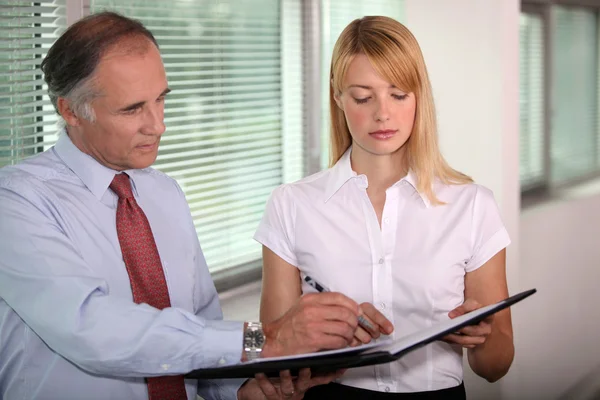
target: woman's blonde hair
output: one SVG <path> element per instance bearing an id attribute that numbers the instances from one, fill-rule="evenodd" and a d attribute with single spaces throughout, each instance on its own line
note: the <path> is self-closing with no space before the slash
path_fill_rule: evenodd
<path id="1" fill-rule="evenodd" d="M 364 53 L 380 76 L 406 93 L 414 93 L 416 102 L 415 120 L 412 132 L 406 144 L 406 166 L 417 176 L 417 190 L 427 196 L 432 204 L 443 204 L 433 193 L 433 183 L 435 178 L 446 184 L 461 184 L 473 182 L 471 178 L 451 168 L 440 153 L 438 142 L 435 109 L 430 82 L 422 53 L 416 39 L 405 26 L 391 18 L 380 16 L 368 16 L 353 21 L 342 32 L 333 49 L 330 77 L 331 148 L 330 161 L 331 167 L 339 160 L 351 144 L 352 140 L 343 111 L 337 106 L 334 95 L 342 92 L 347 70 L 355 55 Z"/>

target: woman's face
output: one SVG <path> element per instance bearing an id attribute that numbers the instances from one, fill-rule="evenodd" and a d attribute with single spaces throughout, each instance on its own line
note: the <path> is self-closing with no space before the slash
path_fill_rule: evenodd
<path id="1" fill-rule="evenodd" d="M 416 104 L 414 93 L 406 93 L 382 78 L 375 70 L 364 54 L 357 54 L 349 65 L 341 94 L 335 97 L 337 104 L 343 111 L 353 140 L 354 150 L 368 153 L 377 156 L 391 155 L 403 150 L 404 146 L 411 134 L 414 124 Z"/>

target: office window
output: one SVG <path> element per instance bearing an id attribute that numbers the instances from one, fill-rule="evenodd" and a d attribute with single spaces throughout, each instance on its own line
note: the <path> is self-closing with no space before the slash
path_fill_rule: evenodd
<path id="1" fill-rule="evenodd" d="M 261 255 L 261 247 L 252 238 L 264 210 L 267 199 L 273 189 L 282 183 L 300 178 L 303 174 L 303 148 L 301 24 L 300 0 L 210 0 L 184 1 L 140 0 L 125 2 L 114 0 L 92 0 L 91 8 L 93 12 L 110 9 L 140 20 L 152 31 L 159 43 L 172 93 L 167 97 L 165 109 L 166 129 L 155 167 L 176 179 L 186 194 L 203 250 L 212 274 L 243 266 L 256 267 Z"/>
<path id="2" fill-rule="evenodd" d="M 329 163 L 329 84 L 331 57 L 333 48 L 339 36 L 345 27 L 355 19 L 370 15 L 378 15 L 387 16 L 403 22 L 404 16 L 404 0 L 373 0 L 368 2 L 364 2 L 349 0 L 322 0 L 322 41 L 321 45 L 322 53 L 322 100 L 321 98 L 322 110 L 321 163 L 323 168 L 327 167 Z"/>
<path id="3" fill-rule="evenodd" d="M 7 0 L 0 7 L 0 39 L 2 46 L 0 53 L 0 167 L 13 164 L 48 147 L 56 140 L 56 114 L 47 95 L 40 68 L 40 64 L 48 49 L 66 26 L 65 0 L 53 0 L 35 2 L 19 0 Z"/>
<path id="4" fill-rule="evenodd" d="M 552 102 L 551 161 L 551 182 L 557 184 L 588 176 L 598 170 L 598 52 L 597 13 L 592 9 L 558 7 L 554 7 L 555 29 L 553 33 L 552 54 L 553 71 L 552 88 Z"/>
<path id="5" fill-rule="evenodd" d="M 521 13 L 520 22 L 520 46 L 519 50 L 520 88 L 520 178 L 522 190 L 533 188 L 543 185 L 546 179 L 544 145 L 545 140 L 544 111 L 544 78 L 545 74 L 544 67 L 543 17 L 539 14 L 533 13 Z"/>
<path id="6" fill-rule="evenodd" d="M 552 5 L 526 5 L 521 13 L 520 26 L 520 177 L 522 192 L 538 188 L 555 188 L 597 176 L 600 172 L 600 117 L 599 113 L 600 79 L 598 9 L 573 6 L 568 7 Z M 545 33 L 548 20 L 551 31 Z M 550 58 L 544 54 L 547 48 L 550 52 Z M 545 75 L 551 70 L 550 79 Z"/>

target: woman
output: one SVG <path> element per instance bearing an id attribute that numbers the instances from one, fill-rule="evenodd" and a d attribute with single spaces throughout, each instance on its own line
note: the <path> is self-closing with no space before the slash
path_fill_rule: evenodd
<path id="1" fill-rule="evenodd" d="M 332 55 L 330 97 L 332 168 L 281 187 L 273 192 L 255 238 L 263 244 L 264 263 L 261 320 L 266 321 L 278 318 L 311 288 L 302 280 L 307 276 L 366 305 L 373 304 L 393 325 L 393 339 L 508 297 L 505 269 L 505 248 L 510 242 L 491 191 L 473 183 L 469 177 L 449 167 L 439 152 L 432 92 L 423 57 L 415 37 L 401 24 L 387 17 L 364 17 L 349 24 L 337 41 Z M 492 382 L 506 375 L 514 354 L 510 312 L 505 310 L 475 326 L 469 327 L 413 352 L 390 364 L 348 370 L 338 382 L 310 389 L 305 398 L 458 398 L 465 398 L 462 364 L 463 348 L 467 348 L 468 361 L 474 372 Z"/>

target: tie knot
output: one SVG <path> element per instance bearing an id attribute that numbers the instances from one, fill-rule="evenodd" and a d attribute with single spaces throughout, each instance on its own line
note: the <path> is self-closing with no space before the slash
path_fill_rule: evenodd
<path id="1" fill-rule="evenodd" d="M 117 194 L 120 199 L 133 198 L 133 195 L 129 176 L 125 173 L 121 173 L 115 175 L 110 185 L 110 189 Z"/>

